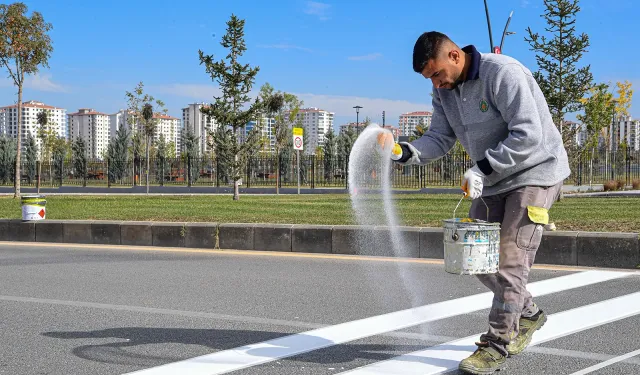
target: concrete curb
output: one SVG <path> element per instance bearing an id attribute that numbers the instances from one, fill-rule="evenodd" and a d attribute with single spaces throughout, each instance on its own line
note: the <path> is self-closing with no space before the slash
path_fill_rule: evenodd
<path id="1" fill-rule="evenodd" d="M 399 227 L 404 242 L 402 254 L 394 254 L 389 227 L 377 226 L 319 225 L 228 223 L 94 221 L 49 220 L 26 222 L 20 220 L 0 219 L 0 241 L 67 243 L 224 249 L 360 255 L 394 257 L 444 259 L 443 228 L 421 227 Z M 545 231 L 536 258 L 537 264 L 636 269 L 640 264 L 640 239 L 637 233 L 612 233 Z"/>

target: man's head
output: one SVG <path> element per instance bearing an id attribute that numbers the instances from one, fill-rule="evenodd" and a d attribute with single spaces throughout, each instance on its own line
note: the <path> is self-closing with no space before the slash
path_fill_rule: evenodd
<path id="1" fill-rule="evenodd" d="M 434 31 L 423 33 L 418 39 L 415 44 L 413 52 L 413 67 L 414 71 L 431 80 L 435 88 L 453 89 L 460 83 L 464 76 L 466 58 L 464 52 L 444 34 Z"/>

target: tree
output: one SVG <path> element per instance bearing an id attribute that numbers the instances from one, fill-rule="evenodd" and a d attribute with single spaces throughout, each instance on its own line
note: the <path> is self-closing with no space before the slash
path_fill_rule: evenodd
<path id="1" fill-rule="evenodd" d="M 324 168 L 324 176 L 325 180 L 331 182 L 336 167 L 337 145 L 336 137 L 334 132 L 331 127 L 325 135 L 324 142 L 323 158 Z"/>
<path id="2" fill-rule="evenodd" d="M 244 38 L 244 27 L 245 21 L 232 14 L 231 18 L 227 23 L 227 30 L 221 41 L 222 47 L 229 49 L 229 53 L 226 57 L 229 61 L 221 60 L 215 63 L 212 55 L 206 55 L 199 49 L 200 64 L 206 65 L 206 71 L 213 81 L 217 81 L 222 92 L 220 97 L 213 96 L 215 100 L 211 105 L 201 107 L 201 112 L 215 119 L 219 127 L 231 127 L 234 136 L 229 138 L 230 142 L 229 146 L 233 159 L 231 173 L 234 184 L 234 191 L 233 200 L 239 200 L 239 181 L 242 175 L 243 168 L 247 161 L 249 151 L 259 142 L 260 134 L 260 127 L 256 126 L 247 136 L 244 142 L 239 141 L 240 136 L 239 132 L 255 117 L 261 107 L 258 99 L 243 110 L 243 106 L 250 101 L 249 95 L 256 76 L 259 71 L 259 67 L 252 68 L 247 64 L 241 64 L 238 60 L 246 50 Z M 220 151 L 216 150 L 218 156 Z"/>
<path id="3" fill-rule="evenodd" d="M 22 130 L 22 98 L 25 75 L 37 74 L 39 67 L 48 67 L 48 60 L 53 49 L 51 39 L 47 33 L 52 29 L 52 25 L 45 22 L 43 16 L 38 12 L 32 12 L 31 17 L 26 15 L 28 9 L 25 4 L 18 2 L 8 5 L 0 4 L 0 66 L 6 67 L 14 85 L 18 87 L 17 116 L 18 124 L 17 129 L 15 179 L 14 199 L 20 197 L 20 167 L 22 140 L 21 136 Z"/>
<path id="4" fill-rule="evenodd" d="M 167 110 L 164 106 L 164 102 L 144 92 L 144 86 L 143 82 L 139 82 L 132 92 L 127 91 L 126 95 L 128 102 L 128 116 L 127 120 L 131 128 L 135 130 L 135 142 L 141 141 L 137 135 L 140 130 L 144 137 L 145 143 L 146 169 L 146 192 L 149 193 L 149 159 L 151 143 L 154 137 L 157 126 L 157 120 L 153 114 L 158 111 L 154 108 L 154 104 L 158 106 L 166 114 Z M 141 146 L 137 143 L 134 147 L 134 155 L 139 155 Z"/>
<path id="5" fill-rule="evenodd" d="M 129 132 L 122 126 L 116 130 L 115 137 L 111 138 L 108 145 L 108 173 L 109 183 L 118 181 L 122 179 L 126 173 L 128 157 Z"/>
<path id="6" fill-rule="evenodd" d="M 581 100 L 592 86 L 593 77 L 588 64 L 578 69 L 577 65 L 590 45 L 589 38 L 585 33 L 577 35 L 575 30 L 576 16 L 579 11 L 578 0 L 543 0 L 547 10 L 542 16 L 549 26 L 545 30 L 554 36 L 550 39 L 533 32 L 530 27 L 526 29 L 530 37 L 524 39 L 530 44 L 532 50 L 537 52 L 536 58 L 539 70 L 533 74 L 547 101 L 553 120 L 562 134 L 565 144 L 569 145 L 575 132 L 563 128 L 564 119 L 566 114 L 582 110 Z"/>
<path id="7" fill-rule="evenodd" d="M 87 154 L 86 143 L 82 137 L 78 137 L 72 144 L 72 154 L 74 169 L 77 175 L 82 177 L 83 181 L 83 187 L 86 187 L 87 169 Z"/>
<path id="8" fill-rule="evenodd" d="M 49 168 L 49 172 L 50 182 L 53 183 L 52 167 L 51 160 L 51 149 L 53 144 L 55 143 L 58 136 L 55 130 L 50 126 L 50 121 L 49 121 L 51 114 L 49 110 L 44 109 L 44 110 L 38 112 L 36 118 L 38 125 L 39 123 L 38 133 L 38 137 L 41 141 L 40 160 L 41 160 L 40 169 L 37 174 L 41 175 L 41 167 L 42 161 L 47 161 Z"/>
<path id="9" fill-rule="evenodd" d="M 57 137 L 55 141 L 52 146 L 52 153 L 53 167 L 56 180 L 59 181 L 61 186 L 64 175 L 64 161 L 68 153 L 68 145 L 65 139 L 61 137 Z"/>
<path id="10" fill-rule="evenodd" d="M 14 138 L 8 137 L 4 135 L 0 135 L 0 180 L 4 184 L 15 179 L 16 153 L 16 142 Z"/>
<path id="11" fill-rule="evenodd" d="M 192 183 L 196 181 L 199 176 L 199 169 L 197 165 L 194 165 L 194 161 L 198 160 L 199 156 L 199 146 L 200 142 L 198 137 L 194 134 L 190 127 L 186 127 L 182 135 L 182 140 L 183 150 L 181 156 L 187 163 L 187 174 L 188 186 L 190 187 Z"/>
<path id="12" fill-rule="evenodd" d="M 157 178 L 157 182 L 164 186 L 164 178 L 169 167 L 167 159 L 167 144 L 163 134 L 161 134 L 158 141 L 156 153 L 156 168 L 157 172 L 156 174 Z M 175 155 L 175 148 L 174 153 Z"/>
<path id="13" fill-rule="evenodd" d="M 30 132 L 27 135 L 25 151 L 25 155 L 27 170 L 27 175 L 29 184 L 31 184 L 33 179 L 35 178 L 36 172 L 36 168 L 38 153 L 37 145 L 35 139 Z"/>

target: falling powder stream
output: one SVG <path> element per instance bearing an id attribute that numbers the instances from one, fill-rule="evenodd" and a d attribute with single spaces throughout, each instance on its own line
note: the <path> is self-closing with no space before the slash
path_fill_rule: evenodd
<path id="1" fill-rule="evenodd" d="M 367 226 L 385 226 L 389 228 L 390 239 L 386 240 L 383 235 L 384 231 L 374 231 L 372 236 L 369 231 L 361 231 L 356 241 L 360 249 L 370 249 L 390 244 L 392 249 L 383 249 L 388 254 L 394 256 L 407 256 L 407 248 L 399 227 L 399 222 L 392 196 L 391 185 L 392 162 L 391 157 L 391 147 L 381 148 L 377 142 L 377 138 L 380 133 L 390 133 L 389 130 L 383 128 L 376 124 L 370 124 L 360 135 L 355 142 L 349 157 L 348 174 L 348 183 L 352 207 L 358 225 Z M 398 262 L 398 269 L 406 291 L 414 308 L 420 299 L 415 288 L 411 287 L 410 276 L 407 263 Z M 382 208 L 376 196 L 377 189 L 378 187 L 382 197 Z"/>

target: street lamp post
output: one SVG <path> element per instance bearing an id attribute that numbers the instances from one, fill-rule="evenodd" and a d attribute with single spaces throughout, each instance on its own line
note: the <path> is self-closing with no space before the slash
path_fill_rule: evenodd
<path id="1" fill-rule="evenodd" d="M 356 106 L 352 107 L 356 109 L 357 120 L 356 121 L 356 132 L 358 136 L 359 134 L 359 110 L 364 107 L 362 107 L 358 105 Z"/>

